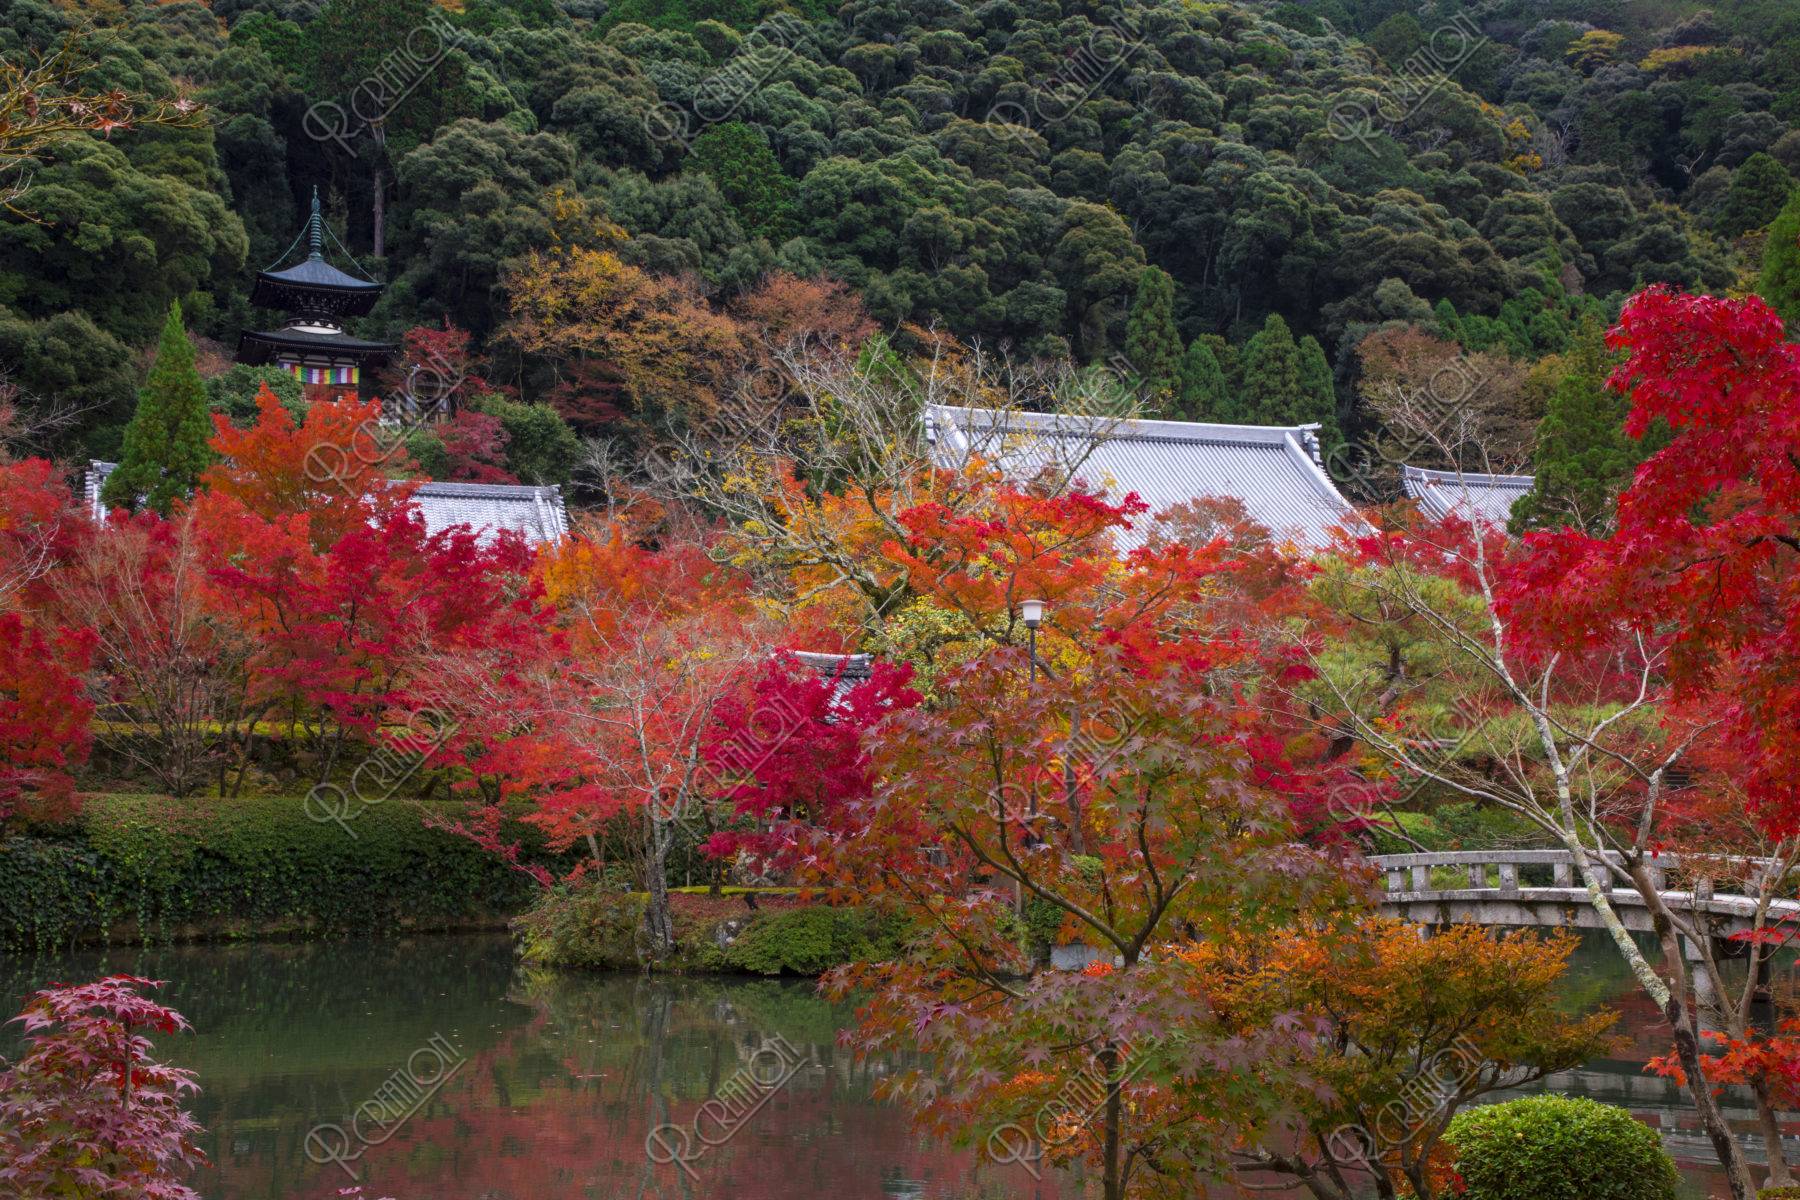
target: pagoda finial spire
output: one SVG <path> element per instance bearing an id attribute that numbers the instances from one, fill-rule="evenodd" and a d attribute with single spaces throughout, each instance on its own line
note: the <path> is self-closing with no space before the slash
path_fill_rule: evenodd
<path id="1" fill-rule="evenodd" d="M 309 260 L 323 260 L 323 224 L 317 186 L 313 185 L 310 216 L 308 221 Z"/>

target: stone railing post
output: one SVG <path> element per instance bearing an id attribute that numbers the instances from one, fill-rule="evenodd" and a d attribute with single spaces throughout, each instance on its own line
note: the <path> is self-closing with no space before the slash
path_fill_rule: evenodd
<path id="1" fill-rule="evenodd" d="M 1503 863 L 1498 866 L 1499 876 L 1499 890 L 1503 896 L 1517 896 L 1519 892 L 1519 868 L 1517 864 L 1511 863 Z"/>
<path id="2" fill-rule="evenodd" d="M 1391 869 L 1386 872 L 1386 891 L 1391 892 L 1401 892 L 1405 890 L 1406 873 L 1399 869 Z"/>
<path id="3" fill-rule="evenodd" d="M 1425 892 L 1430 890 L 1430 868 L 1425 866 L 1413 866 L 1411 870 L 1412 891 L 1417 892 Z"/>
<path id="4" fill-rule="evenodd" d="M 1487 873 L 1485 864 L 1470 864 L 1467 869 L 1468 885 L 1471 889 L 1484 889 L 1487 885 Z"/>
<path id="5" fill-rule="evenodd" d="M 1710 904 L 1713 899 L 1714 891 L 1714 880 L 1710 877 L 1700 877 L 1695 880 L 1693 887 L 1693 903 L 1695 908 Z"/>
<path id="6" fill-rule="evenodd" d="M 1553 863 L 1553 886 L 1565 888 L 1574 886 L 1574 865 L 1571 857 Z"/>

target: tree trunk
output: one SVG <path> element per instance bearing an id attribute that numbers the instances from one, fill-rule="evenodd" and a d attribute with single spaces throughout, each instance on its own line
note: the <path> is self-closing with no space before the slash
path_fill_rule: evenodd
<path id="1" fill-rule="evenodd" d="M 1766 1079 L 1759 1077 L 1751 1084 L 1756 1100 L 1759 1124 L 1767 1149 L 1769 1175 L 1765 1185 L 1771 1188 L 1792 1186 L 1795 1181 L 1786 1161 L 1776 1110 L 1771 1100 Z"/>
<path id="2" fill-rule="evenodd" d="M 646 887 L 648 898 L 645 915 L 646 929 L 651 960 L 657 963 L 664 961 L 672 951 L 674 943 L 669 893 L 666 875 L 667 854 L 673 839 L 668 823 L 656 818 L 653 805 L 646 813 L 645 819 L 647 824 Z"/>
<path id="3" fill-rule="evenodd" d="M 1660 891 L 1641 862 L 1631 870 L 1633 884 L 1651 914 L 1654 932 L 1662 948 L 1669 979 L 1665 981 L 1649 972 L 1661 987 L 1646 987 L 1670 1024 L 1678 1059 L 1686 1077 L 1688 1090 L 1703 1127 L 1726 1173 L 1733 1200 L 1752 1200 L 1757 1192 L 1741 1147 L 1726 1122 L 1705 1073 L 1700 1051 L 1695 1015 L 1690 1001 L 1689 970 Z M 1600 889 L 1586 854 L 1578 850 L 1577 857 L 1588 880 L 1591 897 L 1597 897 L 1594 906 L 1611 931 L 1616 924 L 1615 943 L 1622 933 L 1626 942 L 1631 942 L 1608 901 L 1598 897 Z M 1650 969 L 1632 941 L 1633 954 L 1626 956 L 1643 983 L 1639 968 Z"/>
<path id="4" fill-rule="evenodd" d="M 1099 1053 L 1099 1061 L 1105 1074 L 1107 1091 L 1104 1111 L 1103 1182 L 1104 1200 L 1124 1200 L 1123 1180 L 1120 1176 L 1122 1105 L 1119 1056 L 1116 1042 L 1108 1041 Z"/>
<path id="5" fill-rule="evenodd" d="M 385 197 L 386 175 L 383 165 L 376 163 L 372 175 L 372 247 L 374 256 L 378 258 L 385 256 Z"/>

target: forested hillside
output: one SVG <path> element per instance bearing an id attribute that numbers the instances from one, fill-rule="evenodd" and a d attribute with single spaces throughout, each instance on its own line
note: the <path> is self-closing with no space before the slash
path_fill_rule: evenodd
<path id="1" fill-rule="evenodd" d="M 114 454 L 170 303 L 180 301 L 206 373 L 223 371 L 238 329 L 275 318 L 248 309 L 249 282 L 290 244 L 315 185 L 349 252 L 389 288 L 358 335 L 466 345 L 486 389 L 507 392 L 516 410 L 552 403 L 578 433 L 629 433 L 692 411 L 760 338 L 797 322 L 860 328 L 846 284 L 876 323 L 906 338 L 931 325 L 1019 357 L 1133 364 L 1160 412 L 1200 419 L 1325 422 L 1328 441 L 1381 444 L 1384 403 L 1452 360 L 1475 363 L 1492 462 L 1521 467 L 1586 316 L 1593 340 L 1626 293 L 1655 280 L 1719 292 L 1755 288 L 1765 236 L 1800 172 L 1800 8 L 1787 0 L 1501 0 L 1491 3 L 1307 0 L 1275 4 L 1020 0 L 802 0 L 463 0 L 214 0 L 0 0 L 0 53 L 17 62 L 90 22 L 99 85 L 202 101 L 205 125 L 63 141 L 31 165 L 0 225 L 0 354 L 25 413 L 80 408 L 51 439 L 62 454 Z M 502 413 L 450 435 L 439 469 L 472 477 Z"/>

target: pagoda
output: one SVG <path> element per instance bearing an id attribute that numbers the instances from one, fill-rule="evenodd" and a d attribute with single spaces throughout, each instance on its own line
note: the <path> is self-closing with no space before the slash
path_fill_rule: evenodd
<path id="1" fill-rule="evenodd" d="M 294 266 L 259 271 L 249 300 L 254 306 L 287 312 L 289 319 L 280 329 L 264 332 L 245 331 L 240 335 L 236 360 L 249 365 L 272 364 L 293 374 L 302 384 L 344 389 L 360 389 L 367 373 L 380 369 L 397 350 L 396 344 L 367 341 L 346 335 L 343 320 L 368 314 L 382 291 L 381 283 L 345 272 L 325 261 L 324 244 L 328 237 L 348 259 L 348 252 L 323 223 L 316 186 L 308 222 L 276 265 L 287 260 L 305 237 L 310 252 Z"/>

